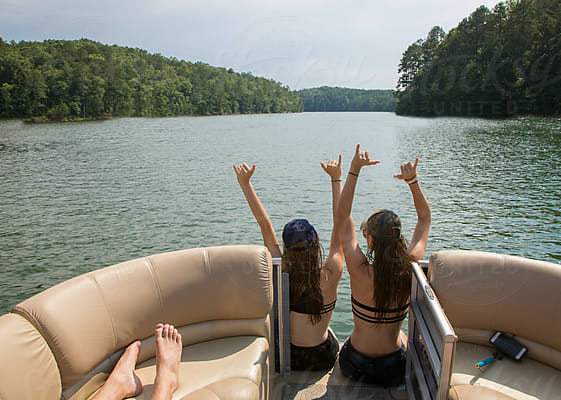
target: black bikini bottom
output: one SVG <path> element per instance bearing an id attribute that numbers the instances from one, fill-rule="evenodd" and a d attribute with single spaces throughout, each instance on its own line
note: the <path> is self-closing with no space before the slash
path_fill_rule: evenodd
<path id="1" fill-rule="evenodd" d="M 406 348 L 403 342 L 400 349 L 392 353 L 383 356 L 373 357 L 365 355 L 359 352 L 353 347 L 349 337 L 340 351 L 339 360 L 340 367 L 343 375 L 354 380 L 360 381 L 365 383 L 374 384 L 386 387 L 391 386 L 398 386 L 404 382 L 406 363 Z"/>
<path id="2" fill-rule="evenodd" d="M 335 363 L 339 350 L 339 344 L 337 339 L 329 329 L 328 331 L 328 337 L 325 342 L 313 347 L 302 347 L 291 344 L 291 369 L 300 371 L 307 370 L 316 371 L 330 369 Z"/>

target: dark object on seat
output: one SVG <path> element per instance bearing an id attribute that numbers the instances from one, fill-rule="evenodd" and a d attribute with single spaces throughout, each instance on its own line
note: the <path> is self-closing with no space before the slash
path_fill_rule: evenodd
<path id="1" fill-rule="evenodd" d="M 488 340 L 497 347 L 498 351 L 502 354 L 510 357 L 517 361 L 521 360 L 525 356 L 527 352 L 527 348 L 514 339 L 514 336 L 498 331 Z"/>

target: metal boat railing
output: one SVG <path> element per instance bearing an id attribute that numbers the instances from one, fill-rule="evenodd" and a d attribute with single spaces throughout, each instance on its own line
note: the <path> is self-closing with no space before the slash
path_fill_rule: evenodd
<path id="1" fill-rule="evenodd" d="M 408 327 L 408 345 L 406 371 L 406 388 L 410 399 L 437 400 L 444 400 L 448 398 L 449 388 L 456 343 L 458 339 L 451 325 L 443 311 L 437 298 L 426 278 L 423 268 L 427 267 L 427 262 L 422 261 L 418 263 L 412 263 L 412 288 Z"/>
<path id="2" fill-rule="evenodd" d="M 290 375 L 290 345 L 289 290 L 289 274 L 282 272 L 282 258 L 272 258 L 273 266 L 273 331 L 275 347 L 275 372 L 280 375 Z"/>

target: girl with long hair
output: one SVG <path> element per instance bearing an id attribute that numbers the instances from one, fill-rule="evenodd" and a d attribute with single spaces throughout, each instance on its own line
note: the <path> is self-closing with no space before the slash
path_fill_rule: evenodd
<path id="1" fill-rule="evenodd" d="M 431 212 L 429 204 L 420 187 L 416 170 L 419 159 L 401 165 L 401 172 L 393 176 L 407 183 L 411 192 L 417 215 L 417 223 L 409 245 L 403 237 L 400 218 L 390 210 L 382 209 L 375 212 L 361 224 L 361 231 L 367 242 L 368 250 L 365 257 L 357 241 L 351 212 L 355 189 L 360 171 L 362 167 L 378 164 L 379 160 L 371 160 L 368 152 L 361 151 L 358 144 L 342 193 L 335 219 L 335 228 L 340 234 L 345 260 L 350 277 L 352 306 L 354 326 L 351 336 L 345 342 L 340 352 L 339 361 L 342 372 L 347 377 L 364 382 L 385 386 L 397 386 L 404 382 L 407 337 L 400 329 L 408 311 L 411 287 L 411 262 L 424 258 L 431 219 Z"/>
<path id="2" fill-rule="evenodd" d="M 338 340 L 328 327 L 337 299 L 338 286 L 342 273 L 344 259 L 338 233 L 334 227 L 332 231 L 329 253 L 323 263 L 322 248 L 317 233 L 313 226 L 306 219 L 294 219 L 284 226 L 282 237 L 283 241 L 283 252 L 281 253 L 276 235 L 269 218 L 250 181 L 256 166 L 250 167 L 246 163 L 234 167 L 239 184 L 254 216 L 260 227 L 264 243 L 274 258 L 282 257 L 283 272 L 289 272 L 290 288 L 290 324 L 291 346 L 291 369 L 296 370 L 322 370 L 331 368 L 335 363 L 339 349 Z M 321 166 L 331 179 L 333 214 L 337 208 L 341 192 L 341 155 L 338 160 L 329 160 L 326 166 L 322 161 Z"/>

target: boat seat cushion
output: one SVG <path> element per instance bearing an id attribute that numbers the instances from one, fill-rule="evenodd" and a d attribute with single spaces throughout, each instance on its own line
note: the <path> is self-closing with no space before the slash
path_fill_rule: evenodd
<path id="1" fill-rule="evenodd" d="M 506 358 L 495 362 L 481 369 L 475 369 L 475 363 L 492 356 L 494 349 L 490 347 L 464 342 L 457 342 L 456 351 L 451 382 L 450 398 L 456 400 L 489 399 L 518 399 L 523 400 L 534 399 L 558 399 L 561 392 L 561 371 L 527 357 L 518 362 Z"/>
<path id="2" fill-rule="evenodd" d="M 561 267 L 556 264 L 514 256 L 472 251 L 451 250 L 435 252 L 431 255 L 429 265 L 430 282 L 449 320 L 461 341 L 479 344 L 483 336 L 486 342 L 496 330 L 516 335 L 520 342 L 528 348 L 528 356 L 550 366 L 561 369 L 561 308 L 557 305 L 561 304 Z"/>
<path id="3" fill-rule="evenodd" d="M 232 400 L 259 400 L 259 390 L 256 384 L 246 379 L 236 378 L 232 379 L 229 379 L 209 385 L 190 394 L 183 398 L 182 400 L 223 400 L 227 399 Z"/>
<path id="4" fill-rule="evenodd" d="M 272 301 L 271 259 L 267 250 L 261 246 L 224 246 L 176 251 L 137 259 L 90 272 L 54 286 L 16 305 L 12 311 L 28 320 L 43 337 L 53 354 L 60 372 L 63 391 L 77 391 L 76 385 L 109 357 L 135 340 L 145 339 L 153 335 L 155 325 L 160 322 L 170 323 L 177 327 L 220 325 L 220 331 L 227 337 L 236 335 L 241 328 L 252 327 L 256 336 L 268 330 L 268 322 Z M 205 341 L 204 332 L 214 333 L 214 329 L 206 330 L 200 328 L 200 333 Z M 239 324 L 239 320 L 253 320 L 252 324 Z"/>
<path id="5" fill-rule="evenodd" d="M 62 388 L 59 371 L 54 357 L 47 343 L 37 330 L 26 320 L 21 316 L 13 314 L 0 315 L 0 340 L 2 341 L 0 349 L 0 399 L 32 400 L 37 399 L 49 400 L 60 399 Z"/>
<path id="6" fill-rule="evenodd" d="M 269 347 L 268 342 L 265 338 L 256 336 L 241 336 L 212 340 L 183 347 L 179 374 L 180 378 L 180 385 L 174 395 L 174 399 L 187 399 L 191 400 L 200 398 L 225 400 L 230 399 L 257 399 L 266 397 L 266 383 L 268 379 L 268 357 Z M 155 357 L 136 366 L 136 372 L 143 383 L 144 390 L 137 400 L 150 399 L 153 391 L 153 384 L 156 374 Z"/>
<path id="7" fill-rule="evenodd" d="M 457 385 L 451 388 L 449 398 L 449 400 L 483 400 L 481 399 L 490 400 L 514 400 L 516 399 L 503 393 L 483 386 L 471 385 Z"/>

